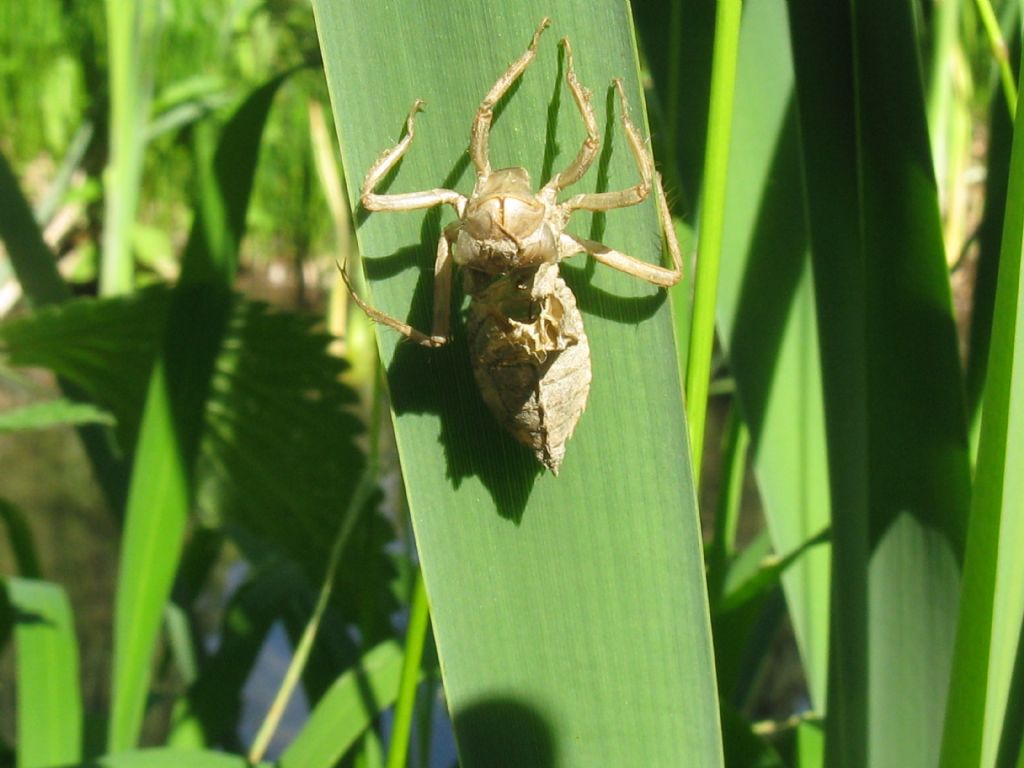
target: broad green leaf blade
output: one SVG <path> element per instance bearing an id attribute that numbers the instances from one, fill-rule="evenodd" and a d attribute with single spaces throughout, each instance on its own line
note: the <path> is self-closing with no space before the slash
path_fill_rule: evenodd
<path id="1" fill-rule="evenodd" d="M 82 703 L 79 689 L 78 648 L 70 606 L 62 588 L 46 582 L 20 579 L 8 579 L 5 586 L 15 613 L 14 635 L 16 646 L 18 757 L 20 768 L 44 768 L 79 761 L 82 745 Z"/>
<path id="2" fill-rule="evenodd" d="M 827 764 L 837 766 L 889 765 L 932 766 L 937 761 L 954 629 L 969 488 L 965 413 L 935 185 L 931 168 L 911 4 L 857 0 L 848 6 L 795 0 L 789 5 L 821 347 L 832 506 L 833 597 Z"/>
<path id="3" fill-rule="evenodd" d="M 170 293 L 162 288 L 151 288 L 117 300 L 100 301 L 81 299 L 38 310 L 32 314 L 0 325 L 0 335 L 10 365 L 45 367 L 82 390 L 115 416 L 119 441 L 123 450 L 129 453 L 135 445 L 147 383 L 166 323 Z"/>
<path id="4" fill-rule="evenodd" d="M 751 434 L 754 468 L 765 511 L 766 521 L 776 552 L 787 553 L 796 549 L 830 525 L 830 515 L 818 338 L 808 252 L 799 159 L 792 64 L 785 4 L 776 1 L 751 4 L 746 9 L 741 33 L 734 130 L 719 295 L 718 325 L 735 379 L 738 399 Z M 783 574 L 782 581 L 814 709 L 825 711 L 828 651 L 829 547 L 815 547 Z"/>
<path id="5" fill-rule="evenodd" d="M 778 2 L 750 3 L 744 10 L 736 88 L 737 117 L 734 121 L 718 301 L 718 329 L 727 352 L 743 414 L 752 432 L 754 468 L 773 542 L 779 553 L 792 550 L 829 525 L 828 481 L 824 442 L 824 420 L 815 310 L 809 265 L 797 139 L 792 66 L 784 3 Z M 702 48 L 712 37 L 707 29 L 696 39 L 710 5 L 682 1 L 685 42 L 675 55 L 684 61 L 685 77 L 673 77 L 672 62 L 663 60 L 671 32 L 663 22 L 669 3 L 645 3 L 636 10 L 661 104 L 683 103 L 686 123 L 677 138 L 682 154 L 690 156 L 700 128 L 689 124 L 707 109 L 707 69 L 710 58 Z M 811 551 L 783 576 L 783 584 L 814 707 L 824 711 L 828 650 L 829 554 L 826 546 Z M 687 156 L 679 156 L 680 176 L 697 185 Z"/>
<path id="6" fill-rule="evenodd" d="M 608 269 L 581 265 L 563 270 L 583 309 L 592 351 L 593 379 L 590 398 L 558 478 L 542 473 L 531 454 L 507 437 L 483 405 L 472 377 L 461 321 L 449 349 L 421 350 L 380 328 L 379 338 L 396 414 L 396 432 L 447 695 L 463 766 L 491 765 L 497 753 L 510 765 L 720 765 L 722 759 L 700 542 L 669 312 L 662 292 Z M 386 4 L 313 3 L 351 200 L 358 200 L 358 182 L 375 159 L 398 139 L 407 111 L 417 97 L 428 101 L 411 148 L 387 189 L 394 192 L 449 186 L 468 194 L 473 182 L 466 153 L 470 126 L 480 100 L 512 60 L 523 52 L 540 18 L 549 14 L 554 24 L 541 41 L 536 61 L 498 111 L 491 141 L 493 166 L 524 165 L 536 182 L 570 162 L 584 135 L 558 63 L 557 38 L 571 36 L 579 79 L 593 91 L 604 154 L 575 190 L 628 188 L 637 178 L 617 118 L 611 79 L 622 76 L 638 123 L 643 115 L 629 11 L 624 3 L 563 1 L 495 6 L 420 6 L 414 18 Z M 429 325 L 430 267 L 440 226 L 451 214 L 437 210 L 425 213 L 357 215 L 360 242 L 375 305 L 420 327 Z M 578 215 L 568 227 L 653 263 L 659 260 L 656 211 L 652 201 L 597 217 Z"/>
<path id="7" fill-rule="evenodd" d="M 187 514 L 192 499 L 194 464 L 199 447 L 205 406 L 216 357 L 226 330 L 232 306 L 231 288 L 238 244 L 241 240 L 262 131 L 270 105 L 282 80 L 279 76 L 252 93 L 224 128 L 212 163 L 199 169 L 202 181 L 201 208 L 186 248 L 180 281 L 172 297 L 162 351 L 150 378 L 128 498 L 115 613 L 113 698 L 107 749 L 113 753 L 134 747 L 143 718 L 153 649 L 180 555 Z"/>
<path id="8" fill-rule="evenodd" d="M 1017 668 L 1024 656 L 1024 504 L 1024 366 L 1024 271 L 1021 266 L 1024 243 L 1024 106 L 1017 107 L 993 317 L 975 485 L 965 561 L 960 614 L 940 765 L 959 768 L 1009 764 L 1022 742 L 1024 707 L 1019 690 L 1010 696 L 1015 675 L 1024 677 L 1024 669 Z M 1014 751 L 1000 754 L 1001 740 Z"/>
<path id="9" fill-rule="evenodd" d="M 28 429 L 44 429 L 57 426 L 93 424 L 114 425 L 114 418 L 110 413 L 91 404 L 76 402 L 65 398 L 54 400 L 34 403 L 14 409 L 0 412 L 0 433 Z"/>
<path id="10" fill-rule="evenodd" d="M 387 641 L 368 652 L 356 667 L 338 678 L 321 699 L 298 735 L 281 756 L 278 765 L 282 768 L 330 768 L 335 765 L 378 714 L 394 703 L 398 689 L 403 660 L 402 648 L 395 641 Z"/>

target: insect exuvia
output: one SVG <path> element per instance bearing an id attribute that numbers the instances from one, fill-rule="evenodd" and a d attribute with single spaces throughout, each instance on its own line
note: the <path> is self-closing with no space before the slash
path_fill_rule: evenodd
<path id="1" fill-rule="evenodd" d="M 433 324 L 429 335 L 354 298 L 368 315 L 423 346 L 438 347 L 449 341 L 451 292 L 453 265 L 461 267 L 469 303 L 467 332 L 473 369 L 482 397 L 496 418 L 522 443 L 531 448 L 539 461 L 557 475 L 566 446 L 586 405 L 591 378 L 589 345 L 574 295 L 558 274 L 558 262 L 584 252 L 599 262 L 659 286 L 673 286 L 681 277 L 681 259 L 660 177 L 654 172 L 653 160 L 631 119 L 621 79 L 613 81 L 619 96 L 624 134 L 641 176 L 638 184 L 625 190 L 575 195 L 559 203 L 558 194 L 581 179 L 598 155 L 600 136 L 589 93 L 577 80 L 570 43 L 564 37 L 566 80 L 588 135 L 573 161 L 535 193 L 525 168 L 491 169 L 487 144 L 495 105 L 533 60 L 541 34 L 551 21 L 543 18 L 528 48 L 501 76 L 482 100 L 472 126 L 469 153 L 476 170 L 476 183 L 469 198 L 449 188 L 397 194 L 377 194 L 373 190 L 406 153 L 414 137 L 414 119 L 424 102 L 416 100 L 406 120 L 406 135 L 371 166 L 361 188 L 361 204 L 369 211 L 405 211 L 452 204 L 459 218 L 443 230 L 438 242 L 434 271 Z M 646 199 L 653 187 L 673 267 L 669 270 L 564 231 L 574 210 L 605 211 L 637 204 Z"/>

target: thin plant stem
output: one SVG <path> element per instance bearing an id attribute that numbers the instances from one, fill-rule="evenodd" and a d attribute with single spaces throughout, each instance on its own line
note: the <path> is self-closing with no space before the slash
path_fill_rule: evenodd
<path id="1" fill-rule="evenodd" d="M 976 0 L 976 6 L 980 16 L 999 71 L 1002 87 L 1011 117 L 1016 114 L 1016 106 L 1018 94 L 1014 76 L 1010 62 L 1009 50 L 1004 38 L 990 0 Z"/>
<path id="2" fill-rule="evenodd" d="M 100 292 L 104 295 L 128 293 L 134 286 L 134 266 L 131 245 L 131 236 L 138 206 L 146 141 L 144 129 L 148 120 L 153 80 L 154 54 L 160 27 L 160 4 L 126 0 L 107 0 L 106 9 L 109 59 L 111 112 L 109 133 L 110 161 L 104 173 L 105 212 L 100 271 Z"/>
<path id="3" fill-rule="evenodd" d="M 704 180 L 700 208 L 694 302 L 686 377 L 686 402 L 694 481 L 699 485 L 711 363 L 715 332 L 715 311 L 724 219 L 724 204 L 730 143 L 740 24 L 742 13 L 742 0 L 719 0 L 717 5 Z"/>
<path id="4" fill-rule="evenodd" d="M 342 553 L 360 514 L 375 486 L 379 471 L 380 442 L 383 402 L 383 372 L 375 355 L 375 371 L 368 430 L 367 466 L 346 511 L 345 522 L 340 529 L 332 547 L 325 576 L 314 611 L 303 633 L 281 685 L 253 742 L 248 758 L 250 762 L 255 763 L 262 759 L 307 661 L 332 589 L 336 570 L 340 563 Z"/>
<path id="5" fill-rule="evenodd" d="M 961 11 L 961 0 L 942 0 L 936 4 L 930 31 L 934 41 L 932 48 L 930 71 L 928 75 L 927 114 L 930 140 L 938 187 L 941 194 L 946 195 L 949 160 L 948 150 L 950 114 L 954 106 L 954 90 L 952 86 L 956 48 L 959 42 L 957 34 Z"/>
<path id="6" fill-rule="evenodd" d="M 294 653 L 281 685 L 253 742 L 248 755 L 249 762 L 255 764 L 262 759 L 283 715 L 285 708 L 293 693 L 308 659 L 320 625 L 321 620 L 328 603 L 342 554 L 358 519 L 375 487 L 377 471 L 374 462 L 370 460 L 351 498 L 344 520 L 333 543 L 325 575 L 312 616 L 306 626 Z"/>
<path id="7" fill-rule="evenodd" d="M 319 101 L 311 99 L 307 105 L 316 171 L 334 224 L 336 248 L 336 260 L 342 264 L 349 264 L 354 252 L 351 231 L 351 219 L 341 176 L 322 107 Z M 347 348 L 348 291 L 340 275 L 335 273 L 329 299 L 327 321 L 329 332 L 338 339 L 337 346 L 338 354 L 344 355 Z M 362 270 L 352 269 L 351 273 L 361 278 Z"/>
<path id="8" fill-rule="evenodd" d="M 394 721 L 386 768 L 405 768 L 420 670 L 425 642 L 429 625 L 429 609 L 422 571 L 417 571 L 406 639 L 404 660 L 395 712 Z"/>

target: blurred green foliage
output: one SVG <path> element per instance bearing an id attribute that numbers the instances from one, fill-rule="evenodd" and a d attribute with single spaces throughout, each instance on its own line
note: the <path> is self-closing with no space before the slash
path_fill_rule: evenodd
<path id="1" fill-rule="evenodd" d="M 139 215 L 132 241 L 136 258 L 148 268 L 171 264 L 180 245 L 172 236 L 187 227 L 194 182 L 189 132 L 196 118 L 209 117 L 216 121 L 224 119 L 223 105 L 236 102 L 277 72 L 309 64 L 309 69 L 290 79 L 271 114 L 249 214 L 246 256 L 256 262 L 284 258 L 302 258 L 331 232 L 311 156 L 307 110 L 309 100 L 328 101 L 323 78 L 318 74 L 319 50 L 309 5 L 293 0 L 166 0 L 160 4 L 160 27 L 150 125 L 154 134 L 146 152 Z M 108 84 L 103 3 L 68 0 L 41 0 L 32 3 L 10 2 L 0 6 L 0 145 L 33 202 L 43 197 L 78 130 L 87 123 L 92 126 L 91 140 L 80 167 L 86 174 L 63 193 L 62 202 L 83 198 L 94 204 L 100 195 L 97 180 L 108 157 L 107 136 Z M 87 209 L 89 232 L 100 228 L 98 206 Z M 79 282 L 94 278 L 95 265 L 74 275 Z"/>
<path id="2" fill-rule="evenodd" d="M 315 166 L 309 105 L 329 112 L 320 41 L 351 179 L 395 136 L 411 95 L 452 89 L 432 110 L 395 186 L 435 183 L 438 157 L 459 157 L 447 184 L 468 186 L 464 122 L 507 54 L 542 12 L 572 32 L 582 78 L 600 99 L 598 71 L 632 80 L 633 42 L 639 43 L 652 140 L 680 228 L 692 230 L 706 201 L 706 147 L 729 148 L 713 394 L 728 396 L 731 414 L 721 459 L 710 449 L 702 488 L 718 486 L 717 524 L 705 556 L 726 766 L 918 765 L 997 765 L 1024 764 L 1024 657 L 1019 466 L 1022 451 L 1021 239 L 1024 167 L 1023 113 L 1012 114 L 1020 43 L 1019 0 L 849 0 L 836 6 L 801 0 L 747 0 L 736 46 L 715 44 L 715 0 L 635 1 L 635 42 L 625 0 L 548 0 L 505 7 L 248 0 L 11 0 L 0 4 L 0 240 L 0 318 L 0 375 L 31 366 L 55 373 L 63 393 L 0 414 L 0 432 L 75 424 L 108 502 L 122 553 L 119 623 L 113 658 L 130 655 L 131 682 L 98 703 L 76 694 L 79 657 L 106 686 L 109 671 L 89 657 L 73 583 L 34 533 L 36 509 L 0 488 L 0 547 L 19 579 L 0 573 L 0 648 L 20 642 L 17 739 L 0 733 L 0 767 L 85 759 L 137 743 L 172 747 L 104 757 L 100 765 L 242 765 L 245 746 L 245 686 L 276 626 L 297 649 L 290 664 L 313 712 L 279 765 L 373 765 L 410 735 L 379 717 L 394 701 L 411 711 L 422 635 L 400 650 L 395 617 L 421 583 L 401 493 L 408 488 L 427 577 L 433 556 L 452 569 L 431 583 L 432 620 L 448 637 L 445 682 L 466 764 L 486 765 L 514 721 L 546 760 L 548 722 L 512 698 L 470 700 L 497 669 L 516 687 L 543 682 L 575 717 L 595 680 L 572 666 L 599 669 L 613 695 L 600 736 L 621 749 L 617 730 L 638 699 L 675 734 L 680 722 L 717 750 L 711 729 L 690 712 L 679 720 L 626 666 L 565 660 L 566 674 L 520 673 L 513 662 L 561 651 L 564 637 L 607 654 L 613 632 L 632 653 L 649 637 L 622 619 L 552 631 L 595 605 L 664 619 L 684 587 L 699 604 L 704 585 L 695 531 L 688 536 L 693 578 L 651 578 L 628 566 L 637 594 L 617 600 L 625 553 L 664 577 L 681 561 L 666 532 L 678 509 L 661 518 L 611 472 L 516 485 L 530 522 L 455 517 L 485 507 L 457 463 L 492 439 L 478 428 L 480 405 L 444 356 L 390 369 L 406 476 L 377 471 L 398 457 L 380 432 L 383 380 L 374 348 L 347 340 L 346 362 L 318 314 L 274 310 L 257 299 L 284 283 L 288 305 L 321 299 L 329 279 L 306 293 L 304 265 L 333 272 L 334 238 L 356 240 L 339 185 L 331 221 L 323 160 Z M 138 211 L 128 215 L 134 290 L 119 298 L 94 298 L 104 224 L 112 77 L 106 14 L 135 8 L 156 14 L 146 35 L 123 36 L 153 70 L 153 93 L 136 139 L 143 161 Z M 637 324 L 601 311 L 607 272 L 566 268 L 593 337 L 595 368 L 615 350 L 617 384 L 653 380 L 674 404 L 674 383 Z M 547 111 L 551 158 L 568 149 L 563 55 L 546 46 L 530 74 L 496 110 L 496 147 L 528 149 L 526 107 Z M 360 230 L 377 299 L 422 305 L 424 285 L 402 259 L 420 258 L 424 219 L 372 216 Z M 599 467 L 612 441 L 631 480 L 689 473 L 686 456 L 644 459 L 642 450 L 682 423 L 579 435 L 573 447 Z M 738 63 L 735 116 L 730 126 L 708 124 L 712 71 Z M 677 641 L 665 654 L 637 653 L 660 684 L 695 645 Z M 739 532 L 742 501 L 756 482 L 766 530 Z M 431 687 L 416 704 L 421 767 L 432 735 Z M 588 429 L 621 409 L 621 401 L 594 390 Z M 691 326 L 689 278 L 673 292 L 677 331 Z M 715 721 L 709 658 L 688 667 L 706 685 L 704 717 Z M 201 605 L 214 593 L 228 605 L 204 628 Z M 602 166 L 619 151 L 610 110 Z M 597 574 L 560 601 L 558 591 L 587 570 Z M 217 569 L 244 560 L 248 569 L 232 584 Z M 634 757 L 652 734 L 633 719 Z M 608 483 L 607 508 L 580 502 Z M 433 407 L 462 430 L 439 435 Z M 629 532 L 632 526 L 668 550 L 664 558 Z M 427 647 L 424 675 L 438 679 L 436 649 Z M 556 734 L 575 749 L 582 738 L 571 723 Z M 613 239 L 627 234 L 624 212 L 608 221 Z M 965 380 L 972 438 L 964 434 L 961 378 Z M 336 155 L 335 124 L 317 138 Z M 233 285 L 249 269 L 272 278 Z M 614 507 L 614 528 L 593 524 Z M 513 464 L 497 453 L 498 479 Z"/>

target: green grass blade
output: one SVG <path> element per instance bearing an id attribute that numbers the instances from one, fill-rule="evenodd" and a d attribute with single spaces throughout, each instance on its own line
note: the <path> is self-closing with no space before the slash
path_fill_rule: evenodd
<path id="1" fill-rule="evenodd" d="M 976 443 L 980 421 L 986 371 L 990 354 L 990 344 L 1001 244 L 1003 236 L 1013 128 L 1013 115 L 1008 113 L 1003 103 L 994 99 L 990 109 L 990 134 L 984 195 L 984 211 L 977 235 L 979 250 L 977 270 L 972 302 L 965 381 L 968 413 L 974 450 L 971 455 L 976 456 Z"/>
<path id="2" fill-rule="evenodd" d="M 106 7 L 111 109 L 109 128 L 110 161 L 104 175 L 104 199 L 105 203 L 100 284 L 102 294 L 128 293 L 134 286 L 134 265 L 130 242 L 139 200 L 146 140 L 145 128 L 148 121 L 155 63 L 161 11 L 158 5 L 138 0 L 107 0 Z"/>
<path id="3" fill-rule="evenodd" d="M 888 765 L 931 766 L 937 762 L 945 700 L 942 694 L 951 659 L 969 486 L 964 406 L 934 178 L 931 167 L 911 5 L 858 0 L 848 6 L 799 1 L 790 4 L 803 159 L 805 171 L 822 360 L 832 506 L 833 594 L 827 763 L 836 766 Z"/>
<path id="4" fill-rule="evenodd" d="M 485 409 L 473 381 L 460 322 L 451 348 L 433 352 L 403 344 L 388 330 L 378 332 L 396 415 L 397 438 L 447 695 L 463 766 L 491 765 L 497 753 L 510 765 L 720 765 L 722 761 L 704 576 L 671 323 L 663 293 L 607 269 L 569 265 L 564 270 L 585 315 L 595 371 L 589 402 L 558 478 L 541 473 L 532 455 L 508 438 Z M 448 185 L 467 193 L 473 183 L 466 154 L 470 125 L 480 100 L 509 62 L 523 51 L 542 15 L 554 19 L 532 67 L 499 111 L 491 139 L 494 166 L 525 165 L 536 181 L 569 162 L 584 136 L 559 68 L 556 38 L 571 35 L 579 78 L 592 91 L 604 144 L 603 155 L 577 189 L 622 188 L 635 184 L 636 174 L 623 138 L 610 81 L 623 76 L 637 122 L 644 125 L 629 9 L 623 2 L 562 0 L 502 6 L 420 6 L 414 18 L 386 4 L 313 3 L 351 199 L 358 199 L 358 183 L 377 156 L 396 141 L 414 98 L 428 101 L 415 140 L 389 188 L 394 192 Z M 430 277 L 441 212 L 369 215 L 358 213 L 360 247 L 376 305 L 423 328 L 429 316 Z M 651 202 L 591 219 L 581 214 L 569 227 L 650 262 L 659 260 L 656 208 Z"/>
<path id="5" fill-rule="evenodd" d="M 32 532 L 24 515 L 20 509 L 6 500 L 0 498 L 0 518 L 3 522 L 10 547 L 20 576 L 29 579 L 41 579 L 42 573 Z"/>
<path id="6" fill-rule="evenodd" d="M 15 611 L 14 635 L 16 646 L 18 762 L 20 768 L 44 768 L 79 761 L 82 747 L 82 703 L 79 688 L 78 649 L 71 609 L 63 589 L 57 585 L 35 580 L 7 579 L 6 586 L 9 600 Z"/>
<path id="7" fill-rule="evenodd" d="M 726 349 L 743 415 L 752 430 L 753 464 L 775 550 L 787 552 L 828 526 L 830 520 L 820 367 L 815 310 L 807 246 L 789 38 L 784 4 L 769 2 L 746 6 L 742 25 L 735 97 L 736 107 L 726 197 L 717 311 L 719 337 Z M 674 95 L 670 67 L 663 61 L 669 36 L 662 17 L 665 3 L 651 2 L 636 8 L 647 55 L 662 103 L 681 102 L 688 120 L 675 143 L 681 148 L 680 173 L 693 187 L 692 156 L 701 147 L 700 126 L 691 124 L 707 109 L 710 21 L 703 16 L 712 5 L 684 2 L 685 42 L 677 55 L 685 60 L 685 75 Z M 829 548 L 818 547 L 784 573 L 783 584 L 814 707 L 822 710 L 825 700 L 828 648 Z"/>
<path id="8" fill-rule="evenodd" d="M 199 445 L 206 400 L 216 358 L 232 307 L 231 285 L 265 118 L 282 78 L 276 78 L 250 95 L 223 129 L 212 165 L 200 170 L 204 178 L 201 210 L 187 246 L 181 276 L 171 301 L 163 350 L 150 379 L 129 492 L 116 602 L 114 683 L 108 749 L 112 753 L 134 747 L 144 715 L 152 652 L 180 556 L 187 515 L 192 499 L 192 476 Z"/>
<path id="9" fill-rule="evenodd" d="M 394 703 L 399 687 L 404 655 L 401 646 L 393 641 L 387 641 L 368 652 L 355 668 L 338 678 L 317 705 L 301 732 L 282 754 L 278 764 L 282 768 L 330 768 L 338 762 L 379 713 Z"/>
<path id="10" fill-rule="evenodd" d="M 360 515 L 376 488 L 376 467 L 367 467 L 351 497 L 348 508 L 334 540 L 329 559 L 314 609 L 295 647 L 285 675 L 249 750 L 249 760 L 254 763 L 262 759 L 283 716 L 285 708 L 295 689 L 308 662 L 329 601 L 339 565 Z"/>
<path id="11" fill-rule="evenodd" d="M 1009 48 L 1003 36 L 999 22 L 990 0 L 976 0 L 976 6 L 984 28 L 995 61 L 999 71 L 999 77 L 1008 111 L 1011 115 L 1016 113 L 1018 94 L 1014 73 L 1010 64 L 1011 58 Z"/>
<path id="12" fill-rule="evenodd" d="M 755 568 L 746 557 L 747 550 L 737 559 L 734 566 L 729 572 L 722 600 L 721 611 L 730 611 L 741 607 L 746 603 L 758 597 L 777 583 L 787 572 L 816 549 L 828 542 L 829 532 L 825 530 L 803 542 L 791 551 L 781 555 L 765 554 L 756 561 Z"/>
<path id="13" fill-rule="evenodd" d="M 408 749 L 424 647 L 429 627 L 429 608 L 421 571 L 417 572 L 406 636 L 403 665 L 392 730 L 392 736 L 387 759 L 387 768 L 404 768 L 407 763 Z"/>
<path id="14" fill-rule="evenodd" d="M 790 552 L 831 524 L 817 327 L 803 204 L 792 61 L 785 6 L 781 3 L 758 3 L 746 8 L 741 35 L 736 94 L 737 116 L 733 130 L 718 309 L 719 329 L 736 383 L 737 398 L 751 433 L 753 463 L 775 552 Z M 816 546 L 784 573 L 782 581 L 814 709 L 823 714 L 826 701 L 830 548 Z"/>
<path id="15" fill-rule="evenodd" d="M 58 272 L 53 254 L 45 243 L 27 200 L 21 192 L 17 179 L 4 155 L 0 152 L 0 209 L 5 213 L 0 219 L 0 237 L 3 241 L 17 277 L 30 302 L 37 306 L 65 301 L 72 294 Z"/>
<path id="16" fill-rule="evenodd" d="M 728 165 L 742 4 L 741 0 L 718 0 L 717 5 L 705 165 L 698 228 L 698 252 L 685 384 L 691 455 L 694 474 L 699 480 L 701 473 L 708 390 L 710 382 L 711 360 L 715 337 L 715 307 L 718 289 L 725 209 L 726 180 Z"/>
<path id="17" fill-rule="evenodd" d="M 79 169 L 87 152 L 92 145 L 95 132 L 94 122 L 85 120 L 76 131 L 58 168 L 43 197 L 33 208 L 33 214 L 41 227 L 49 223 L 63 202 L 74 179 L 75 172 Z"/>
<path id="18" fill-rule="evenodd" d="M 1024 485 L 1020 470 L 1024 463 L 1024 271 L 1020 268 L 1024 246 L 1024 109 L 1017 108 L 998 275 L 973 504 L 965 560 L 960 614 L 943 743 L 941 766 L 964 768 L 996 765 L 1004 728 L 1020 728 L 1024 704 L 1010 693 L 1018 659 L 1023 657 L 1024 595 Z M 1021 744 L 1021 733 L 1017 730 L 1010 743 Z"/>
<path id="19" fill-rule="evenodd" d="M 804 721 L 797 726 L 796 735 L 796 741 L 797 757 L 796 768 L 822 768 L 825 764 L 825 745 L 824 730 L 819 723 Z"/>

